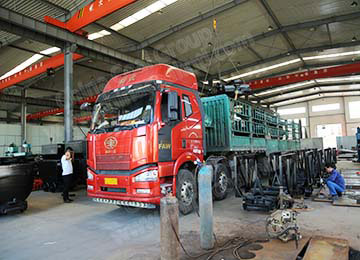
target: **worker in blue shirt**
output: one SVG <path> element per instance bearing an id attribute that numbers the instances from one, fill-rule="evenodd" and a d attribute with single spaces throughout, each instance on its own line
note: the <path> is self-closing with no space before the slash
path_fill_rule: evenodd
<path id="1" fill-rule="evenodd" d="M 343 177 L 334 167 L 336 166 L 329 164 L 328 163 L 325 167 L 326 172 L 330 175 L 329 176 L 325 181 L 328 187 L 330 192 L 331 198 L 333 201 L 338 199 L 338 198 L 342 196 L 342 194 L 345 190 L 345 182 Z"/>

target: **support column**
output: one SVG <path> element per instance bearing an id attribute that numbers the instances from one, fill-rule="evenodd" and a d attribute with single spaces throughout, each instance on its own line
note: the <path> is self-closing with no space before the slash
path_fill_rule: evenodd
<path id="1" fill-rule="evenodd" d="M 64 54 L 65 58 L 64 59 L 64 122 L 65 138 L 65 142 L 68 142 L 73 140 L 73 53 L 71 49 L 72 49 L 70 44 L 69 44 L 65 46 Z"/>
<path id="2" fill-rule="evenodd" d="M 22 145 L 26 139 L 26 112 L 27 108 L 26 99 L 26 89 L 22 89 L 21 95 L 22 99 L 21 106 L 21 151 L 25 150 L 24 149 L 22 146 Z"/>
<path id="3" fill-rule="evenodd" d="M 200 242 L 201 248 L 206 250 L 214 248 L 213 224 L 213 210 L 212 187 L 212 181 L 213 169 L 211 165 L 206 165 L 200 169 L 198 183 L 199 181 L 199 203 L 200 225 Z"/>

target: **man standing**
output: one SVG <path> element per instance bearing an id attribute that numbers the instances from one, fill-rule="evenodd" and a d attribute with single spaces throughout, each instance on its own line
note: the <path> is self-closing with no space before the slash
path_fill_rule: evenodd
<path id="1" fill-rule="evenodd" d="M 69 191 L 71 186 L 73 173 L 73 167 L 72 163 L 74 158 L 73 159 L 73 154 L 74 154 L 73 150 L 71 147 L 67 147 L 65 153 L 62 157 L 61 159 L 62 169 L 63 170 L 62 174 L 64 185 L 63 193 L 63 197 L 64 203 L 69 203 L 73 201 L 73 200 L 69 198 Z"/>
<path id="2" fill-rule="evenodd" d="M 330 192 L 331 198 L 333 201 L 338 199 L 339 196 L 342 196 L 342 194 L 345 190 L 345 183 L 344 179 L 340 173 L 335 169 L 333 165 L 327 164 L 325 167 L 326 172 L 331 175 L 325 180 Z"/>

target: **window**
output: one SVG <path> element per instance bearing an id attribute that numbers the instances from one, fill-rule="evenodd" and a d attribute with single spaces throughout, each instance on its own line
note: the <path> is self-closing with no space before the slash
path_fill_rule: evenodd
<path id="1" fill-rule="evenodd" d="M 295 123 L 299 123 L 299 121 L 301 121 L 302 127 L 307 126 L 307 122 L 306 118 L 302 118 L 298 119 L 293 119 Z"/>
<path id="2" fill-rule="evenodd" d="M 297 107 L 295 108 L 291 108 L 279 109 L 277 112 L 281 115 L 288 115 L 297 114 L 301 114 L 306 112 L 306 108 L 304 107 Z"/>
<path id="3" fill-rule="evenodd" d="M 189 97 L 187 95 L 183 95 L 184 109 L 185 113 L 185 117 L 188 117 L 193 113 L 191 103 Z"/>
<path id="4" fill-rule="evenodd" d="M 340 104 L 338 103 L 332 103 L 332 104 L 316 105 L 312 106 L 312 112 L 319 112 L 335 110 L 339 110 L 340 108 Z"/>
<path id="5" fill-rule="evenodd" d="M 354 102 L 349 102 L 349 113 L 350 119 L 353 119 L 360 118 L 360 101 L 352 101 Z"/>
<path id="6" fill-rule="evenodd" d="M 162 94 L 161 105 L 161 114 L 162 120 L 163 122 L 167 122 L 169 121 L 168 108 L 168 103 L 169 97 L 168 93 L 164 93 Z M 179 110 L 177 114 L 178 114 L 178 120 L 182 121 L 181 116 L 181 100 L 179 96 L 177 98 L 178 102 L 178 106 Z"/>
<path id="7" fill-rule="evenodd" d="M 317 125 L 316 127 L 317 133 L 317 137 L 322 137 L 323 139 L 323 147 L 325 148 L 332 147 L 330 148 L 335 148 L 337 147 L 336 142 L 336 137 L 338 136 L 342 136 L 342 125 L 340 124 L 325 124 L 323 125 Z"/>

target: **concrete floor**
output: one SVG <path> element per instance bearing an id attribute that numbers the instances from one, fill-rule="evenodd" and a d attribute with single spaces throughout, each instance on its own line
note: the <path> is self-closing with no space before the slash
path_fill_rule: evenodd
<path id="1" fill-rule="evenodd" d="M 135 260 L 159 259 L 159 212 L 155 210 L 143 210 L 139 209 L 129 210 L 111 205 L 94 203 L 86 196 L 85 191 L 78 191 L 74 204 L 63 204 L 60 198 L 60 194 L 46 193 L 42 191 L 32 192 L 28 200 L 29 208 L 24 214 L 16 214 L 0 217 L 0 259 L 110 259 Z M 352 247 L 360 251 L 360 208 L 336 207 L 324 202 L 305 201 L 310 210 L 301 213 L 298 217 L 302 235 L 325 235 L 348 239 Z M 230 196 L 226 200 L 214 203 L 214 212 L 215 232 L 219 241 L 230 237 L 237 236 L 256 238 L 265 236 L 264 220 L 268 214 L 264 213 L 244 211 L 241 206 L 241 199 Z M 200 252 L 199 245 L 199 217 L 195 214 L 180 217 L 181 240 L 190 253 Z"/>

